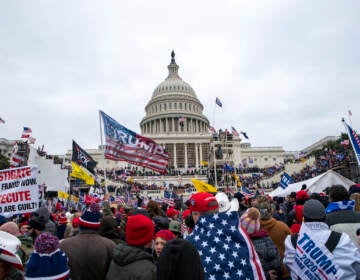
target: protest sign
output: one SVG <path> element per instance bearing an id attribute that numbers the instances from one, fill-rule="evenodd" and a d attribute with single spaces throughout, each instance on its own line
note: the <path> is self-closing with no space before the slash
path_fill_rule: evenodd
<path id="1" fill-rule="evenodd" d="M 8 169 L 4 170 L 0 170 L 0 215 L 9 215 L 20 214 L 28 212 L 33 212 L 38 208 L 39 204 L 39 188 L 37 182 L 37 178 L 38 170 L 37 166 L 24 166 L 24 167 Z"/>

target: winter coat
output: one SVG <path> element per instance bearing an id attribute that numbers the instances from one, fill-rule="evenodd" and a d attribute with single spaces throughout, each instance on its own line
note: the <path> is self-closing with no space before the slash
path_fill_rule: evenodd
<path id="1" fill-rule="evenodd" d="M 70 275 L 72 280 L 86 280 L 90 279 L 95 280 L 104 280 L 112 258 L 112 251 L 115 246 L 115 243 L 109 239 L 101 236 L 95 231 L 82 229 L 78 235 L 76 236 L 65 239 L 64 238 L 60 244 L 60 248 L 65 252 L 69 259 Z"/>
<path id="2" fill-rule="evenodd" d="M 281 266 L 280 255 L 278 250 L 274 243 L 269 236 L 267 231 L 261 228 L 260 231 L 249 235 L 261 262 L 264 271 L 267 279 L 271 279 L 268 272 L 270 270 L 275 270 L 280 277 L 281 273 Z"/>
<path id="3" fill-rule="evenodd" d="M 111 262 L 109 270 L 106 276 L 106 280 L 115 280 L 119 279 L 124 280 L 156 280 L 156 267 L 152 260 L 152 255 L 147 252 L 142 248 L 134 247 L 126 244 L 126 243 L 122 241 L 118 244 L 117 244 L 113 251 L 113 259 Z"/>
<path id="4" fill-rule="evenodd" d="M 333 257 L 333 261 L 342 269 L 344 273 L 341 278 L 341 280 L 349 280 L 360 279 L 360 252 L 354 244 L 346 233 L 342 233 L 341 237 L 336 247 L 332 252 Z M 301 225 L 306 226 L 311 230 L 311 235 L 313 240 L 318 240 L 319 244 L 315 244 L 318 245 L 325 244 L 328 239 L 330 235 L 331 231 L 328 226 L 324 223 L 320 222 L 308 222 Z M 291 236 L 288 236 L 285 241 L 285 255 L 284 262 L 290 269 L 295 261 L 295 255 L 296 251 L 291 241 Z M 297 275 L 292 271 L 291 273 L 292 279 L 297 279 Z"/>
<path id="5" fill-rule="evenodd" d="M 292 233 L 289 227 L 284 223 L 273 218 L 271 218 L 267 220 L 260 220 L 261 228 L 267 230 L 269 235 L 269 236 L 276 246 L 280 254 L 281 260 L 283 260 L 285 248 L 285 238 Z M 283 275 L 282 273 L 283 278 L 289 277 L 289 273 L 283 265 L 282 271 L 283 269 Z"/>
<path id="6" fill-rule="evenodd" d="M 339 232 L 343 232 L 347 233 L 356 246 L 359 248 L 358 239 L 356 234 L 356 230 L 360 227 L 360 214 L 359 212 L 355 212 L 352 210 L 337 210 L 326 215 L 326 222 L 330 229 Z"/>

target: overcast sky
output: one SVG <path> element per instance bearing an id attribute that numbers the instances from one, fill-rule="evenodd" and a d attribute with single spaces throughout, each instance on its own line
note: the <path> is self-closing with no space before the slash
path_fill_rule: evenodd
<path id="1" fill-rule="evenodd" d="M 50 154 L 63 154 L 71 148 L 73 138 L 84 148 L 96 148 L 100 143 L 99 108 L 129 129 L 140 132 L 139 123 L 145 115 L 144 107 L 150 99 L 153 91 L 167 76 L 171 49 L 175 51 L 180 77 L 191 85 L 205 108 L 204 113 L 217 129 L 234 127 L 247 132 L 252 146 L 280 146 L 289 151 L 302 149 L 327 136 L 337 136 L 346 131 L 341 122 L 342 117 L 349 119 L 347 110 L 352 110 L 352 124 L 355 129 L 360 130 L 359 108 L 360 104 L 360 1 L 354 1 L 183 1 L 49 1 L 0 1 L 0 85 L 1 103 L 0 117 L 7 122 L 0 126 L 0 137 L 19 140 L 24 125 L 30 127 L 37 146 L 42 144 Z M 216 110 L 214 123 L 214 101 L 216 96 L 223 102 L 223 110 Z"/>

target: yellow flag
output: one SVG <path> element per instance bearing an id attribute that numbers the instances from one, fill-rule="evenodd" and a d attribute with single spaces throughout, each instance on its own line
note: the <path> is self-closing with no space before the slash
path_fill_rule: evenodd
<path id="1" fill-rule="evenodd" d="M 68 200 L 69 194 L 65 193 L 67 192 L 58 191 L 58 198 L 66 200 L 67 198 Z"/>
<path id="2" fill-rule="evenodd" d="M 79 198 L 74 195 L 71 195 L 70 198 L 71 201 L 78 203 L 79 202 Z"/>
<path id="3" fill-rule="evenodd" d="M 216 187 L 213 186 L 200 180 L 196 179 L 191 179 L 192 182 L 194 186 L 198 192 L 207 192 L 216 193 L 217 191 Z"/>
<path id="4" fill-rule="evenodd" d="M 204 166 L 208 166 L 208 161 L 200 161 L 200 165 Z"/>
<path id="5" fill-rule="evenodd" d="M 70 176 L 76 178 L 83 180 L 84 180 L 87 185 L 94 185 L 95 181 L 93 177 L 86 171 L 84 169 L 74 162 L 71 162 L 72 166 L 72 171 L 70 175 Z"/>

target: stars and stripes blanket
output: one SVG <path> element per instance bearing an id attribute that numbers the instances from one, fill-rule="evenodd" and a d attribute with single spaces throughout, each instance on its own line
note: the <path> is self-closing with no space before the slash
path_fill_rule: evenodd
<path id="1" fill-rule="evenodd" d="M 248 280 L 255 279 L 264 280 L 266 279 L 259 259 L 249 237 L 239 226 L 239 217 L 237 212 L 225 212 L 201 217 L 197 223 L 192 233 L 186 238 L 195 245 L 200 255 L 202 263 L 204 267 L 206 279 L 208 280 L 223 279 L 227 280 L 240 279 Z"/>

